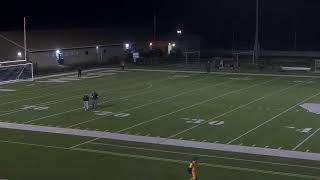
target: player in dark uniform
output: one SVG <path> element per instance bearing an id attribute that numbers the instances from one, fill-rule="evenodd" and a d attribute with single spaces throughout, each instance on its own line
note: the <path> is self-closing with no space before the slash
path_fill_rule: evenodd
<path id="1" fill-rule="evenodd" d="M 97 107 L 98 99 L 98 95 L 94 90 L 91 95 L 92 97 L 92 107 L 93 109 Z"/>
<path id="2" fill-rule="evenodd" d="M 211 62 L 209 60 L 207 63 L 206 70 L 207 68 L 207 73 L 210 73 L 211 69 Z"/>
<path id="3" fill-rule="evenodd" d="M 82 74 L 82 70 L 79 66 L 78 71 L 78 78 L 81 78 Z"/>
<path id="4" fill-rule="evenodd" d="M 89 108 L 89 96 L 88 95 L 84 95 L 83 98 L 83 103 L 85 111 L 87 111 Z"/>
<path id="5" fill-rule="evenodd" d="M 125 63 L 124 60 L 122 61 L 121 62 L 121 68 L 123 71 L 125 67 Z"/>

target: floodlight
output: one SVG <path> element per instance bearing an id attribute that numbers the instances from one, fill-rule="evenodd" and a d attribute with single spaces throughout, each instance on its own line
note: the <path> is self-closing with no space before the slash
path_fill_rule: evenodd
<path id="1" fill-rule="evenodd" d="M 22 53 L 20 52 L 18 52 L 17 55 L 20 59 L 22 57 Z"/>
<path id="2" fill-rule="evenodd" d="M 129 49 L 130 48 L 130 44 L 128 43 L 126 43 L 125 46 L 126 49 Z"/>

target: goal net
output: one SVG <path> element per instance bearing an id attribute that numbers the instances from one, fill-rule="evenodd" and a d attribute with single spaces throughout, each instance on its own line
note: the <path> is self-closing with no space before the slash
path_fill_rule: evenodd
<path id="1" fill-rule="evenodd" d="M 200 61 L 201 56 L 200 51 L 193 51 L 191 52 L 185 52 L 183 53 L 185 58 L 185 63 L 188 64 L 192 64 L 199 63 Z"/>
<path id="2" fill-rule="evenodd" d="M 320 59 L 315 59 L 314 70 L 316 72 L 320 72 Z"/>
<path id="3" fill-rule="evenodd" d="M 33 81 L 33 67 L 32 63 L 28 63 L 24 60 L 19 60 L 17 61 L 0 61 L 0 84 L 3 83 L 13 82 L 22 81 Z"/>

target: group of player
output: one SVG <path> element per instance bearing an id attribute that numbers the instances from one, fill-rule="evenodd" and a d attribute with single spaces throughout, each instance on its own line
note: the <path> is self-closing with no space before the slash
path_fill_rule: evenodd
<path id="1" fill-rule="evenodd" d="M 92 108 L 93 109 L 97 108 L 98 102 L 98 95 L 94 90 L 91 94 Z M 83 96 L 83 104 L 85 111 L 89 110 L 89 99 L 90 101 L 89 94 L 88 96 L 87 94 Z"/>

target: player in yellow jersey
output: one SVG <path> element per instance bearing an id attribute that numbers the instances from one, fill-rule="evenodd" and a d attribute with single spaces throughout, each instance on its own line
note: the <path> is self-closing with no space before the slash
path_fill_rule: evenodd
<path id="1" fill-rule="evenodd" d="M 197 159 L 195 158 L 196 159 L 192 159 L 194 160 L 190 162 L 188 169 L 188 173 L 191 175 L 191 179 L 189 180 L 198 180 L 197 175 Z"/>

